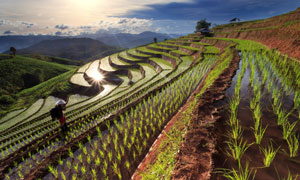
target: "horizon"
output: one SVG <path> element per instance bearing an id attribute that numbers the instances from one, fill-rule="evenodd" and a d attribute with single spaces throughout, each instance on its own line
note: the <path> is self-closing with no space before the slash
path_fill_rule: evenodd
<path id="1" fill-rule="evenodd" d="M 196 24 L 198 20 L 205 19 L 213 25 L 227 24 L 231 18 L 237 17 L 242 21 L 247 21 L 267 18 L 292 11 L 300 6 L 300 0 L 295 1 L 289 0 L 285 1 L 273 0 L 265 0 L 261 2 L 258 0 L 229 0 L 226 2 L 219 0 L 214 0 L 210 1 L 206 0 L 168 0 L 164 1 L 158 0 L 151 1 L 147 0 L 142 2 L 133 0 L 122 1 L 116 0 L 114 2 L 93 0 L 69 0 L 61 1 L 57 0 L 41 1 L 25 0 L 21 2 L 16 0 L 7 1 L 5 0 L 0 0 L 0 35 L 40 35 L 63 36 L 74 36 L 86 34 L 117 33 L 124 33 L 137 34 L 148 31 L 166 34 L 188 34 L 194 32 Z"/>

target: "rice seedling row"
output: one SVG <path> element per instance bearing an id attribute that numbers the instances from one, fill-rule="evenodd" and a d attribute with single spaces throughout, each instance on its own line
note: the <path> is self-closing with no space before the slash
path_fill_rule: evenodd
<path id="1" fill-rule="evenodd" d="M 300 120 L 299 109 L 299 89 L 297 85 L 297 81 L 299 64 L 286 57 L 281 55 L 274 51 L 262 48 L 258 45 L 238 40 L 239 46 L 236 46 L 241 49 L 242 64 L 238 73 L 233 81 L 234 86 L 228 89 L 225 93 L 230 97 L 228 115 L 223 114 L 227 117 L 226 125 L 229 129 L 227 132 L 223 142 L 226 150 L 222 152 L 223 160 L 226 161 L 222 166 L 219 165 L 216 171 L 221 174 L 225 179 L 247 179 L 252 178 L 256 179 L 267 178 L 275 179 L 284 177 L 295 178 L 299 177 L 300 166 L 294 165 L 300 163 L 299 155 L 299 131 L 297 125 Z M 229 101 L 226 99 L 224 103 Z"/>

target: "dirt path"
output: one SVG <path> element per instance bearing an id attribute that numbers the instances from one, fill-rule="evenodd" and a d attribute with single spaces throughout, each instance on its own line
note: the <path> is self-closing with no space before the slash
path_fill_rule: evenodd
<path id="1" fill-rule="evenodd" d="M 216 153 L 216 142 L 215 125 L 216 121 L 220 119 L 218 112 L 219 108 L 214 104 L 224 98 L 225 94 L 225 90 L 231 85 L 231 81 L 237 70 L 239 62 L 239 57 L 237 52 L 235 52 L 234 57 L 229 66 L 229 68 L 225 69 L 218 79 L 216 79 L 212 86 L 206 90 L 206 91 L 201 97 L 198 102 L 197 107 L 194 111 L 192 120 L 189 129 L 188 133 L 184 136 L 184 141 L 181 146 L 176 158 L 177 160 L 174 170 L 172 174 L 172 179 L 188 179 L 203 180 L 210 179 L 211 175 L 214 165 L 214 153 Z"/>

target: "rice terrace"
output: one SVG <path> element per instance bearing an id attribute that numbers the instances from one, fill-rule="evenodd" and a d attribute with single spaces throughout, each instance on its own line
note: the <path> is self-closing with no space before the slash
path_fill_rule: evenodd
<path id="1" fill-rule="evenodd" d="M 63 58 L 41 61 L 25 55 L 8 55 L 0 54 L 1 74 L 10 62 L 29 61 L 33 64 L 39 62 L 36 68 L 41 70 L 45 65 L 49 71 L 43 82 L 15 94 L 19 100 L 14 107 L 2 114 L 0 121 L 0 179 L 10 180 L 15 179 L 40 179 L 47 180 L 56 179 L 63 180 L 70 179 L 137 180 L 142 179 L 249 180 L 300 180 L 300 174 L 300 57 L 300 9 L 271 18 L 218 25 L 211 28 L 209 37 L 198 32 L 183 36 L 125 49 L 119 49 L 113 54 L 80 64 Z M 50 110 L 60 98 L 67 102 L 64 113 L 68 129 L 65 135 L 61 133 L 60 122 L 51 118 Z M 64 63 L 54 65 L 57 60 Z"/>

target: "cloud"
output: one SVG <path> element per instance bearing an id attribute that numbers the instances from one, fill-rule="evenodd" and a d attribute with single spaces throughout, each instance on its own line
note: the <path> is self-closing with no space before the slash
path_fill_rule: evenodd
<path id="1" fill-rule="evenodd" d="M 69 28 L 69 26 L 62 24 L 60 25 L 56 25 L 55 28 L 57 29 L 64 30 Z"/>
<path id="2" fill-rule="evenodd" d="M 146 9 L 137 9 L 128 11 L 126 15 L 117 17 L 132 17 L 144 19 L 165 20 L 172 20 L 176 21 L 181 20 L 199 20 L 205 18 L 210 21 L 227 23 L 229 19 L 234 17 L 238 17 L 242 20 L 247 20 L 259 18 L 267 18 L 271 16 L 267 13 L 272 10 L 279 14 L 285 11 L 294 10 L 290 7 L 297 7 L 300 5 L 300 1 L 290 0 L 283 1 L 281 0 L 232 0 L 225 1 L 221 0 L 195 0 L 192 2 L 182 2 L 160 3 L 152 3 L 146 6 Z"/>
<path id="3" fill-rule="evenodd" d="M 10 30 L 8 30 L 3 33 L 3 34 L 7 35 L 14 34 L 14 32 Z"/>
<path id="4" fill-rule="evenodd" d="M 70 31 L 67 32 L 57 31 L 55 33 L 56 36 L 70 36 L 74 35 L 74 32 L 70 30 Z"/>
<path id="5" fill-rule="evenodd" d="M 12 25 L 12 26 L 15 24 L 10 21 L 6 19 L 0 19 L 0 25 Z"/>
<path id="6" fill-rule="evenodd" d="M 127 23 L 129 21 L 126 19 L 119 19 L 121 20 L 117 23 L 120 24 Z"/>
<path id="7" fill-rule="evenodd" d="M 21 24 L 26 26 L 28 28 L 32 28 L 30 27 L 34 26 L 34 24 L 29 22 L 26 22 L 22 21 Z"/>
<path id="8" fill-rule="evenodd" d="M 108 31 L 104 33 L 131 33 L 135 34 L 140 33 L 144 31 L 152 31 L 155 29 L 151 26 L 153 25 L 153 20 L 147 19 L 130 18 L 118 17 L 108 17 L 110 18 L 106 18 L 99 21 L 98 27 L 98 31 Z"/>
<path id="9" fill-rule="evenodd" d="M 60 36 L 64 34 L 60 31 L 59 31 L 55 32 L 56 37 L 57 36 Z"/>
<path id="10" fill-rule="evenodd" d="M 81 26 L 78 28 L 83 29 L 91 29 L 93 27 L 91 26 Z"/>

